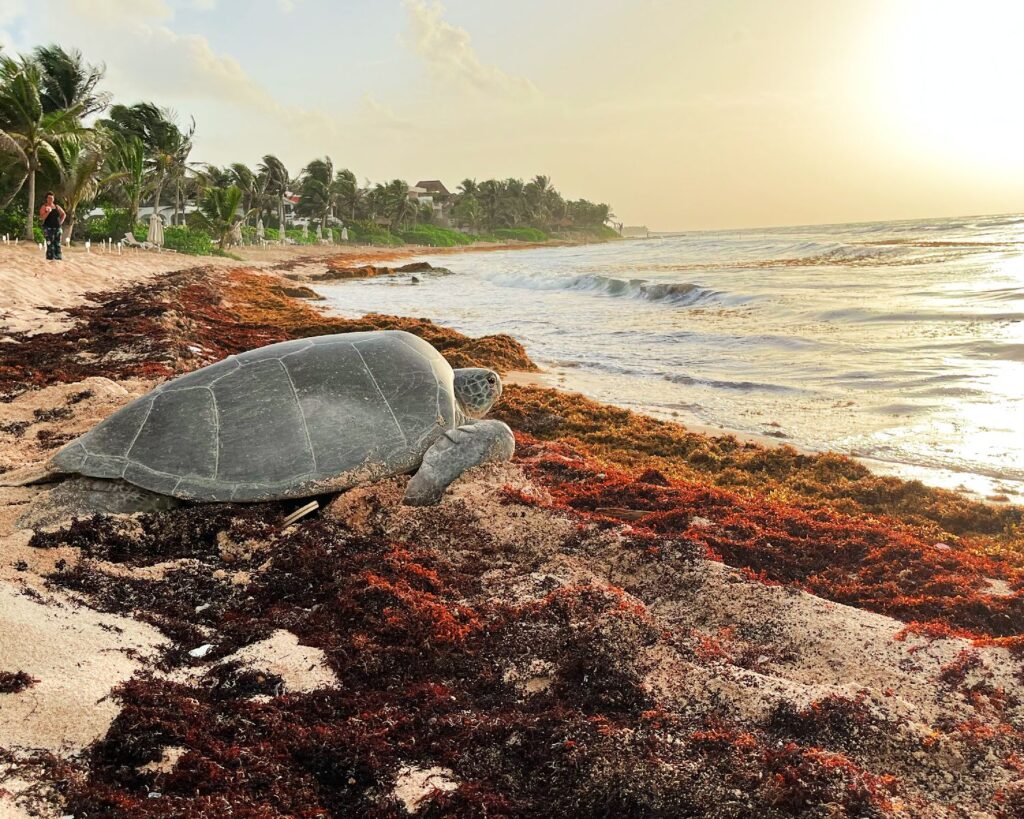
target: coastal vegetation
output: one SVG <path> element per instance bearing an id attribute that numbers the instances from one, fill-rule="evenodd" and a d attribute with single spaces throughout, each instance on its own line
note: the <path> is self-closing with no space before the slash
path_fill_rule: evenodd
<path id="1" fill-rule="evenodd" d="M 88 63 L 79 51 L 51 44 L 24 55 L 0 54 L 0 234 L 41 242 L 36 210 L 42 190 L 53 190 L 69 216 L 64 226 L 64 240 L 119 241 L 129 232 L 144 240 L 149 226 L 139 218 L 145 207 L 166 216 L 165 247 L 199 255 L 224 252 L 232 242 L 284 242 L 300 244 L 340 241 L 345 227 L 348 242 L 386 246 L 410 244 L 449 248 L 476 242 L 541 242 L 553 239 L 601 240 L 615 237 L 609 205 L 563 198 L 546 175 L 530 179 L 464 179 L 453 193 L 442 187 L 425 192 L 402 179 L 360 185 L 353 170 L 337 167 L 329 156 L 314 158 L 294 174 L 276 154 L 266 153 L 254 167 L 238 161 L 222 166 L 197 161 L 193 154 L 197 124 L 154 102 L 116 103 L 102 87 L 106 67 Z"/>

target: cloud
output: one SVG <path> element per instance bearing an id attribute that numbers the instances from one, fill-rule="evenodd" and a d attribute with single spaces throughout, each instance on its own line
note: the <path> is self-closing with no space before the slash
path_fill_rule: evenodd
<path id="1" fill-rule="evenodd" d="M 239 105 L 254 107 L 265 111 L 278 109 L 278 104 L 264 88 L 254 82 L 234 58 L 215 52 L 206 38 L 199 35 L 180 35 L 163 26 L 137 25 L 133 33 L 135 40 L 134 53 L 144 56 L 129 63 L 120 62 L 132 72 L 130 80 L 142 93 L 165 94 L 194 98 L 209 98 Z"/>
<path id="2" fill-rule="evenodd" d="M 173 18 L 173 11 L 164 0 L 134 0 L 130 3 L 119 0 L 69 0 L 69 8 L 76 15 L 96 22 L 121 21 L 130 21 L 140 19 L 167 20 Z"/>
<path id="3" fill-rule="evenodd" d="M 404 4 L 409 13 L 412 37 L 408 44 L 424 61 L 435 77 L 487 94 L 515 100 L 523 100 L 540 96 L 537 87 L 526 78 L 511 76 L 497 67 L 485 65 L 480 59 L 472 45 L 469 33 L 464 29 L 454 26 L 443 19 L 444 9 L 438 0 L 404 0 Z"/>
<path id="4" fill-rule="evenodd" d="M 25 14 L 25 4 L 24 0 L 4 0 L 0 5 L 0 26 L 8 24 Z"/>
<path id="5" fill-rule="evenodd" d="M 368 122 L 371 126 L 399 129 L 405 129 L 412 126 L 412 122 L 397 115 L 392 108 L 379 100 L 367 91 L 363 96 L 363 111 Z"/>

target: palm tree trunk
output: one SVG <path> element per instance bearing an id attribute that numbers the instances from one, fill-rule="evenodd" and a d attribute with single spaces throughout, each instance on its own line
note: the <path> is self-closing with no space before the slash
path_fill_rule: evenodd
<path id="1" fill-rule="evenodd" d="M 62 238 L 65 243 L 70 244 L 76 222 L 74 214 L 74 210 L 68 209 L 68 216 L 64 228 L 64 234 Z"/>
<path id="2" fill-rule="evenodd" d="M 24 234 L 25 241 L 34 242 L 35 197 L 36 168 L 30 163 L 28 179 L 28 195 L 27 216 Z"/>
<path id="3" fill-rule="evenodd" d="M 160 207 L 160 203 L 162 192 L 162 188 L 164 184 L 164 176 L 161 176 L 155 191 L 155 195 L 154 214 L 159 215 Z"/>

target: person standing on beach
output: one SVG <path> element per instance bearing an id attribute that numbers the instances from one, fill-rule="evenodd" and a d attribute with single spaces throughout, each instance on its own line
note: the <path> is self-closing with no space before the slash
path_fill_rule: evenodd
<path id="1" fill-rule="evenodd" d="M 62 232 L 62 225 L 66 218 L 66 213 L 60 206 L 55 203 L 54 194 L 48 191 L 45 196 L 45 203 L 40 207 L 39 215 L 46 243 L 46 260 L 62 260 L 61 244 Z"/>

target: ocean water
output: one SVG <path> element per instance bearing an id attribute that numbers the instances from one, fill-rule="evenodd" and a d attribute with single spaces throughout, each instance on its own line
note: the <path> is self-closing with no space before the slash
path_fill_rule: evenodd
<path id="1" fill-rule="evenodd" d="M 986 494 L 1024 495 L 1024 215 L 766 229 L 683 233 L 598 245 L 423 256 L 424 260 L 451 270 L 451 275 L 418 274 L 419 283 L 400 277 L 352 281 L 319 288 L 340 314 L 354 316 L 373 311 L 428 318 L 471 335 L 505 332 L 520 340 L 554 383 L 604 401 L 672 420 L 765 436 L 811 450 L 831 450 L 860 457 L 875 469 Z"/>

